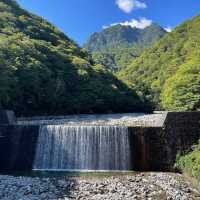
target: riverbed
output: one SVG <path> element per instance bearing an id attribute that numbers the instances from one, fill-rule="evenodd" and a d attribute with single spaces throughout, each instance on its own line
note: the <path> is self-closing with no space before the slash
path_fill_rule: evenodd
<path id="1" fill-rule="evenodd" d="M 173 173 L 134 173 L 130 174 L 112 174 L 94 175 L 90 176 L 86 175 L 77 176 L 38 177 L 18 176 L 0 175 L 0 199 L 3 200 L 73 200 L 115 200 L 200 200 L 200 192 L 191 186 L 190 182 L 187 182 L 182 175 Z"/>

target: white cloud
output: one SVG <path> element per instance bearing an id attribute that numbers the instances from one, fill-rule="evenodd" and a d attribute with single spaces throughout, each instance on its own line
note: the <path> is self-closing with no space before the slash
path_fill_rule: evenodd
<path id="1" fill-rule="evenodd" d="M 163 28 L 168 32 L 172 32 L 173 28 L 172 30 L 172 27 L 168 26 L 169 27 Z"/>
<path id="2" fill-rule="evenodd" d="M 105 25 L 101 27 L 103 28 L 101 29 L 106 29 L 110 27 L 111 26 L 107 26 Z"/>
<path id="3" fill-rule="evenodd" d="M 121 22 L 117 23 L 113 23 L 109 26 L 103 26 L 103 29 L 105 29 L 109 27 L 114 26 L 119 24 L 123 26 L 131 26 L 133 28 L 143 29 L 151 25 L 152 24 L 152 20 L 148 19 L 147 19 L 143 17 L 144 18 L 140 18 L 138 21 L 137 19 L 133 19 L 129 21 Z"/>
<path id="4" fill-rule="evenodd" d="M 132 10 L 137 9 L 142 9 L 147 8 L 147 5 L 145 3 L 138 0 L 116 0 L 116 3 L 121 10 L 127 13 L 130 13 Z"/>

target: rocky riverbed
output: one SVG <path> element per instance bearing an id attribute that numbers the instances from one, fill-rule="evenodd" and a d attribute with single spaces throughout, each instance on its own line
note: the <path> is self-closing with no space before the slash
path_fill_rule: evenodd
<path id="1" fill-rule="evenodd" d="M 96 176 L 90 177 L 80 177 L 40 178 L 22 177 L 18 177 L 3 175 L 0 176 L 0 200 L 73 200 L 114 200 L 200 200 L 200 193 L 192 187 L 190 183 L 185 181 L 182 175 L 169 173 L 141 173 L 139 174 L 131 175 L 100 177 Z"/>

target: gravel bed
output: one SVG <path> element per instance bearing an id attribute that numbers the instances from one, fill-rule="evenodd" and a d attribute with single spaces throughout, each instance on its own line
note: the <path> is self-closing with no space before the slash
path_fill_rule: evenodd
<path id="1" fill-rule="evenodd" d="M 81 177 L 77 178 L 73 177 L 41 178 L 21 177 L 17 177 L 4 175 L 0 175 L 0 200 L 73 200 L 71 199 L 78 200 L 127 200 L 195 200 L 200 200 L 200 193 L 192 187 L 190 183 L 186 182 L 181 175 L 168 173 L 142 173 L 134 175 L 129 175 L 106 177 Z"/>

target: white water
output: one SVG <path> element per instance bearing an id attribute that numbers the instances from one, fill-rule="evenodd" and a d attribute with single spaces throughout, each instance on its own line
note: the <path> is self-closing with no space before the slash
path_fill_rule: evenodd
<path id="1" fill-rule="evenodd" d="M 92 126 L 126 126 L 133 127 L 137 126 L 148 127 L 162 127 L 164 123 L 166 116 L 167 113 L 161 112 L 156 112 L 158 113 L 151 114 L 137 113 L 115 114 L 110 114 L 88 115 L 77 115 L 55 116 L 51 116 L 43 117 L 45 116 L 26 118 L 18 118 L 17 124 L 20 125 L 62 125 L 60 124 L 66 125 L 77 126 L 75 125 L 83 126 L 87 126 L 85 125 Z"/>
<path id="2" fill-rule="evenodd" d="M 131 154 L 129 137 L 128 128 L 121 126 L 79 126 L 57 125 L 42 125 L 40 129 L 34 164 L 34 170 L 67 170 L 71 171 L 82 170 L 131 170 Z"/>

